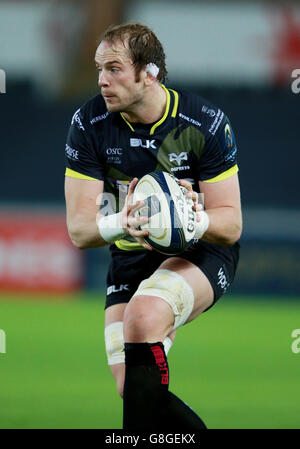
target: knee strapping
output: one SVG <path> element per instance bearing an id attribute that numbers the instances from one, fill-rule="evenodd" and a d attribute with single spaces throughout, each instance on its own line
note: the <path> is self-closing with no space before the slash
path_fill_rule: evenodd
<path id="1" fill-rule="evenodd" d="M 174 329 L 175 329 L 184 324 L 193 310 L 194 302 L 194 294 L 192 288 L 182 276 L 172 270 L 160 269 L 154 272 L 149 278 L 142 281 L 135 293 L 135 296 L 139 295 L 156 296 L 161 298 L 167 302 L 171 307 L 175 316 Z"/>
<path id="2" fill-rule="evenodd" d="M 105 327 L 105 343 L 108 362 L 108 365 L 114 365 L 120 363 L 125 363 L 124 343 L 123 330 L 123 322 L 114 322 Z M 166 356 L 172 345 L 173 341 L 167 336 L 163 342 Z"/>

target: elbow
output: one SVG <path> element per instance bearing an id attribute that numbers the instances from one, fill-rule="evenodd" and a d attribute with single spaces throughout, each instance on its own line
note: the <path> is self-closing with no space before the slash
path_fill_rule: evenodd
<path id="1" fill-rule="evenodd" d="M 70 237 L 73 245 L 78 249 L 83 250 L 83 249 L 87 249 L 89 247 L 83 243 L 85 242 L 83 242 L 78 239 Z"/>
<path id="2" fill-rule="evenodd" d="M 71 241 L 75 248 L 76 247 L 77 249 L 84 250 L 82 249 L 87 249 L 87 245 L 85 245 L 85 243 L 78 238 L 77 238 L 74 236 L 70 235 L 70 233 L 69 233 Z"/>
<path id="3" fill-rule="evenodd" d="M 241 237 L 242 233 L 242 224 L 240 223 L 234 226 L 230 233 L 224 240 L 224 246 L 229 247 L 233 246 Z"/>
<path id="4" fill-rule="evenodd" d="M 226 246 L 228 247 L 232 246 L 241 238 L 243 225 L 242 214 L 240 210 L 239 212 L 236 216 L 233 222 L 229 234 L 228 232 L 228 237 Z"/>
<path id="5" fill-rule="evenodd" d="M 226 228 L 228 229 L 220 235 L 218 241 L 219 239 L 218 244 L 221 246 L 226 247 L 230 247 L 234 245 L 240 238 L 242 233 L 242 222 L 240 221 L 230 225 L 231 226 Z"/>
<path id="6" fill-rule="evenodd" d="M 68 233 L 72 243 L 77 249 L 82 249 L 80 250 L 87 249 L 88 246 L 83 237 L 83 235 L 79 228 L 78 228 L 75 226 L 68 226 Z"/>

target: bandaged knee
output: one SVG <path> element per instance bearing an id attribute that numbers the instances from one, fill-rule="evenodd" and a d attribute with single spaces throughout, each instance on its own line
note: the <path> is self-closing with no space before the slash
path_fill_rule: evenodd
<path id="1" fill-rule="evenodd" d="M 123 326 L 123 322 L 114 322 L 105 327 L 105 340 L 106 352 L 109 366 L 120 363 L 124 363 L 125 359 L 124 347 Z"/>
<path id="2" fill-rule="evenodd" d="M 158 297 L 166 301 L 172 308 L 174 315 L 174 329 L 175 329 L 184 324 L 192 312 L 194 305 L 194 294 L 192 288 L 182 276 L 172 270 L 160 269 L 154 272 L 149 278 L 142 281 L 134 295 L 135 296 L 140 295 L 153 296 Z"/>
<path id="3" fill-rule="evenodd" d="M 105 343 L 108 362 L 108 365 L 113 365 L 121 363 L 125 363 L 124 343 L 123 328 L 123 322 L 120 321 L 112 323 L 105 327 Z M 166 337 L 163 342 L 166 356 L 173 343 L 170 337 Z"/>

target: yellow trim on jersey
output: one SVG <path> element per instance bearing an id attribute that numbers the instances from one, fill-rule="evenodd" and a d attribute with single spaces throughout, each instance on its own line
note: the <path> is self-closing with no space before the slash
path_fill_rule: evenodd
<path id="1" fill-rule="evenodd" d="M 130 123 L 130 122 L 127 121 L 127 120 L 121 112 L 120 114 L 123 119 L 133 132 L 134 132 L 134 129 Z"/>
<path id="2" fill-rule="evenodd" d="M 172 118 L 176 117 L 178 106 L 179 96 L 177 92 L 172 89 L 168 89 L 171 90 L 173 92 L 174 96 L 174 105 L 173 110 L 171 116 Z"/>
<path id="3" fill-rule="evenodd" d="M 170 93 L 168 89 L 162 84 L 161 85 L 162 87 L 165 91 L 167 96 L 167 100 L 166 107 L 163 117 L 153 125 L 150 131 L 150 135 L 154 134 L 154 132 L 158 126 L 159 126 L 164 122 L 167 117 L 169 113 L 170 105 Z M 171 117 L 175 117 L 177 112 L 178 104 L 178 94 L 176 91 L 172 90 L 174 94 L 174 105 Z M 125 117 L 122 112 L 120 114 L 123 119 L 133 132 L 135 132 L 134 128 L 131 124 Z"/>
<path id="4" fill-rule="evenodd" d="M 72 170 L 68 168 L 66 168 L 65 175 L 66 176 L 78 179 L 93 180 L 98 180 L 95 178 L 93 178 L 82 174 Z"/>
<path id="5" fill-rule="evenodd" d="M 167 95 L 167 101 L 166 108 L 165 112 L 163 116 L 159 121 L 154 124 L 150 131 L 150 135 L 154 134 L 155 129 L 163 123 L 167 117 L 169 112 L 170 104 L 170 94 L 166 87 L 162 84 L 161 85 L 165 91 Z"/>
<path id="6" fill-rule="evenodd" d="M 207 183 L 212 183 L 221 181 L 226 179 L 232 176 L 238 172 L 238 170 L 239 170 L 237 165 L 235 165 L 228 170 L 215 177 L 208 180 L 203 181 Z"/>
<path id="7" fill-rule="evenodd" d="M 137 242 L 131 242 L 127 240 L 123 239 L 121 239 L 114 242 L 117 247 L 122 250 L 129 251 L 134 250 L 145 249 Z"/>

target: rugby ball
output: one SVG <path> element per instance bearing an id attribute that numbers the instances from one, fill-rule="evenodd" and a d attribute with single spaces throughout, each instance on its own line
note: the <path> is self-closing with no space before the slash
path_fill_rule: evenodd
<path id="1" fill-rule="evenodd" d="M 194 237 L 196 224 L 196 213 L 193 209 L 193 201 L 186 196 L 187 189 L 180 185 L 176 177 L 166 172 L 158 171 L 154 171 L 142 177 L 136 185 L 133 196 L 133 202 L 140 201 L 144 201 L 144 205 L 136 210 L 136 216 L 145 216 L 149 218 L 148 222 L 140 226 L 140 229 L 144 229 L 149 231 L 149 235 L 143 238 L 154 249 L 162 253 L 170 255 L 175 255 L 183 252 L 190 246 Z"/>

